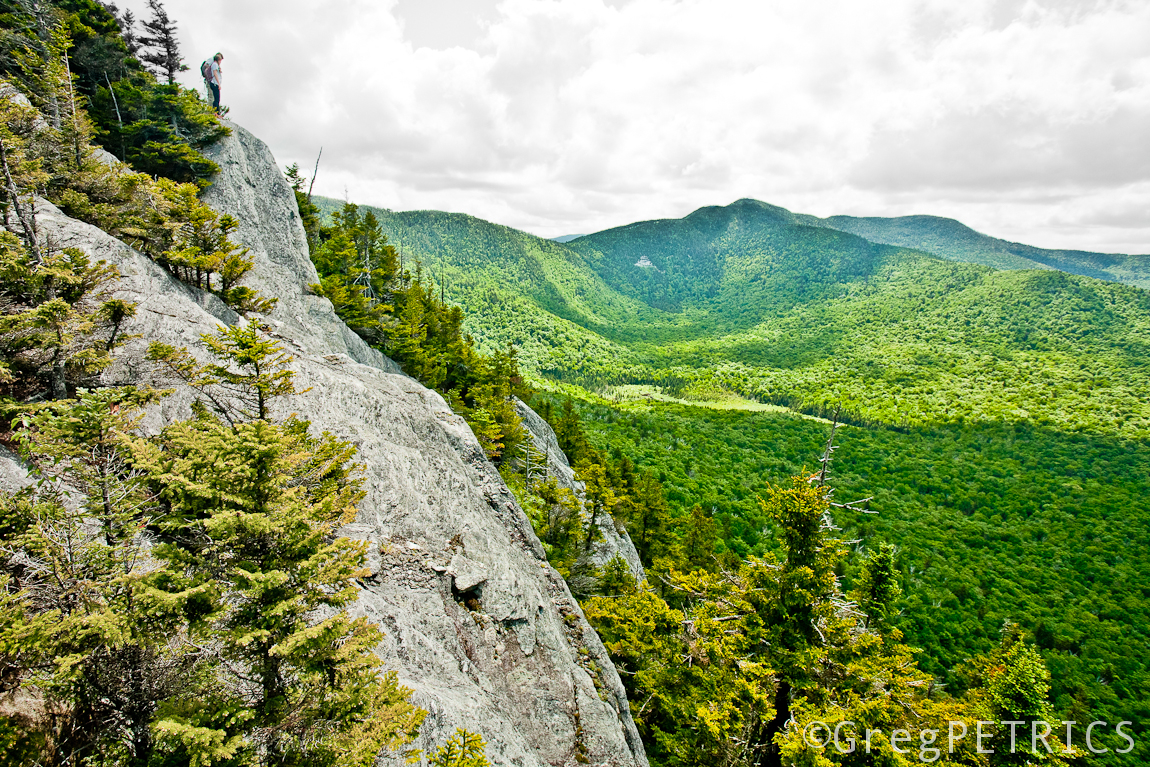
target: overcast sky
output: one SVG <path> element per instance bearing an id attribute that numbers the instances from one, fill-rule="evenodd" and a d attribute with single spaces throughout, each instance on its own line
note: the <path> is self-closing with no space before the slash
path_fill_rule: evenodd
<path id="1" fill-rule="evenodd" d="M 428 208 L 463 212 L 546 236 L 589 232 L 650 218 L 680 217 L 699 207 L 752 197 L 805 213 L 890 216 L 923 213 L 954 217 L 988 234 L 1046 247 L 1150 254 L 1150 2 L 1143 0 L 367 0 L 167 0 L 166 7 L 179 26 L 189 85 L 198 85 L 198 63 L 218 50 L 226 54 L 224 99 L 234 119 L 267 142 L 282 165 L 297 162 L 308 172 L 323 145 L 317 192 L 399 210 Z M 143 0 L 119 4 L 142 10 Z"/>

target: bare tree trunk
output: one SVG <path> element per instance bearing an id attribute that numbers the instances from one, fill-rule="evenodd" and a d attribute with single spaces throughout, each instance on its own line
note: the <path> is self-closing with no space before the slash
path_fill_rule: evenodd
<path id="1" fill-rule="evenodd" d="M 322 155 L 322 147 L 321 147 L 316 161 L 307 196 L 307 201 L 310 203 L 315 180 L 318 173 L 318 169 Z"/>
<path id="2" fill-rule="evenodd" d="M 106 545 L 110 548 L 114 546 L 114 534 L 112 518 L 112 507 L 109 489 L 109 485 L 110 479 L 108 475 L 108 467 L 105 462 L 101 467 L 101 501 L 104 515 L 103 524 Z"/>
<path id="3" fill-rule="evenodd" d="M 55 400 L 68 399 L 65 370 L 65 366 L 66 362 L 64 354 L 64 347 L 62 333 L 57 332 L 58 344 L 54 354 L 51 372 L 51 397 Z"/>
<path id="4" fill-rule="evenodd" d="M 123 120 L 118 105 L 118 101 L 109 78 L 106 71 L 104 73 L 105 79 L 112 99 L 114 108 L 121 131 L 123 130 Z"/>
<path id="5" fill-rule="evenodd" d="M 73 80 L 71 74 L 67 53 L 65 52 L 62 56 L 65 69 L 65 75 L 67 83 L 67 90 L 70 106 L 72 126 L 71 125 L 76 170 L 79 171 L 82 164 L 82 160 L 80 140 L 79 117 L 77 112 L 76 99 Z"/>

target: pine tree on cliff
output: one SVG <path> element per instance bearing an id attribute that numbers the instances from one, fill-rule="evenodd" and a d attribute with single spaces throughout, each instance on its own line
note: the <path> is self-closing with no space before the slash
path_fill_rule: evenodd
<path id="1" fill-rule="evenodd" d="M 120 10 L 116 3 L 106 2 L 99 3 L 114 19 L 120 31 L 120 35 L 128 51 L 131 56 L 138 56 L 140 48 L 140 41 L 136 33 L 136 19 L 134 13 L 129 9 Z"/>
<path id="2" fill-rule="evenodd" d="M 353 618 L 346 610 L 357 598 L 356 580 L 365 576 L 366 544 L 338 536 L 337 529 L 353 520 L 363 493 L 354 446 L 327 433 L 312 435 L 309 423 L 291 416 L 283 423 L 272 419 L 272 399 L 297 393 L 284 351 L 252 323 L 201 337 L 217 361 L 201 366 L 188 351 L 153 342 L 148 354 L 205 398 L 193 405 L 194 418 L 167 426 L 157 440 L 134 439 L 133 466 L 145 473 L 167 514 L 155 526 L 157 542 L 152 555 L 165 566 L 155 572 L 156 593 L 185 609 L 191 638 L 215 649 L 222 665 L 217 678 L 235 681 L 231 688 L 215 682 L 176 701 L 154 725 L 164 749 L 189 756 L 192 764 L 227 763 L 241 746 L 263 764 L 368 767 L 380 750 L 410 743 L 426 713 L 409 704 L 410 692 L 384 671 L 373 652 L 384 634 L 363 617 Z"/>
<path id="3" fill-rule="evenodd" d="M 176 74 L 189 69 L 182 62 L 176 33 L 177 29 L 175 22 L 170 19 L 160 0 L 148 0 L 148 8 L 152 15 L 150 19 L 142 22 L 145 34 L 139 38 L 141 49 L 140 58 L 158 78 L 166 77 L 169 84 L 176 85 Z"/>

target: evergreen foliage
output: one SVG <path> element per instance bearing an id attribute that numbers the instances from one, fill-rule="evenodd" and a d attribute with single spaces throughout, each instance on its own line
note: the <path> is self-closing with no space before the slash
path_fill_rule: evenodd
<path id="1" fill-rule="evenodd" d="M 141 23 L 145 34 L 137 39 L 141 50 L 139 57 L 146 65 L 150 65 L 150 70 L 158 78 L 166 78 L 169 85 L 176 85 L 176 75 L 180 72 L 189 70 L 187 66 L 183 64 L 176 33 L 177 29 L 175 22 L 170 19 L 160 0 L 148 0 L 147 7 L 152 16 Z"/>
<path id="2" fill-rule="evenodd" d="M 113 271 L 72 252 L 57 253 L 37 229 L 37 196 L 58 204 L 65 213 L 93 224 L 138 248 L 185 282 L 214 293 L 240 313 L 268 312 L 275 303 L 239 283 L 253 264 L 243 250 L 229 240 L 238 223 L 229 216 L 220 216 L 197 198 L 198 187 L 166 178 L 155 179 L 102 160 L 92 143 L 93 128 L 76 87 L 79 79 L 69 71 L 66 53 L 70 44 L 64 26 L 58 25 L 47 31 L 41 54 L 25 48 L 16 58 L 32 103 L 11 90 L 0 102 L 0 165 L 4 171 L 0 198 L 8 231 L 1 247 L 7 279 L 5 313 L 35 311 L 39 329 L 56 336 L 56 349 L 68 346 L 76 328 L 91 330 L 93 321 L 112 325 L 108 341 L 115 343 L 120 324 L 133 309 L 122 302 L 94 308 L 88 307 L 113 277 Z M 73 354 L 72 367 L 85 367 L 89 374 L 99 369 L 109 347 L 105 343 L 104 354 Z M 62 360 L 54 359 L 52 397 L 64 397 Z M 3 332 L 20 334 L 19 328 Z"/>
<path id="3" fill-rule="evenodd" d="M 175 379 L 199 392 L 207 401 L 206 406 L 201 400 L 200 409 L 209 409 L 233 426 L 248 421 L 270 419 L 273 398 L 300 393 L 294 387 L 294 373 L 286 368 L 291 359 L 278 344 L 269 339 L 263 329 L 252 322 L 244 326 L 223 327 L 218 333 L 202 335 L 201 339 L 219 361 L 200 366 L 187 350 L 156 342 L 149 346 L 148 359 L 159 363 Z"/>
<path id="4" fill-rule="evenodd" d="M 0 385 L 5 395 L 18 401 L 36 397 L 65 400 L 76 387 L 90 381 L 111 362 L 111 351 L 127 337 L 119 333 L 120 326 L 134 311 L 133 304 L 109 297 L 111 285 L 119 276 L 115 268 L 102 261 L 93 264 L 83 252 L 72 248 L 60 252 L 36 253 L 9 232 L 0 232 Z"/>
<path id="5" fill-rule="evenodd" d="M 7 3 L 0 17 L 0 73 L 23 91 L 46 116 L 54 129 L 83 108 L 91 121 L 95 139 L 101 146 L 137 171 L 203 187 L 219 168 L 200 151 L 229 132 L 199 95 L 174 84 L 174 73 L 183 70 L 174 36 L 174 24 L 155 0 L 148 36 L 137 36 L 132 15 L 90 0 L 47 0 L 33 3 Z M 42 86 L 45 75 L 57 68 L 63 68 L 74 91 L 66 100 Z M 162 84 L 140 63 L 139 55 L 155 59 L 167 83 Z"/>
<path id="6" fill-rule="evenodd" d="M 20 609 L 6 639 L 24 644 L 20 654 L 8 660 L 10 685 L 38 690 L 42 698 L 39 713 L 16 725 L 19 739 L 49 750 L 59 762 L 146 764 L 154 744 L 149 726 L 160 700 L 178 690 L 197 660 L 190 648 L 168 642 L 177 633 L 178 617 L 149 598 L 145 589 L 146 553 L 138 531 L 155 513 L 140 473 L 131 467 L 124 439 L 138 418 L 137 408 L 158 399 L 156 393 L 129 389 L 105 390 L 53 405 L 28 421 L 20 434 L 23 454 L 40 480 L 31 490 L 2 500 L 5 537 L 10 553 L 5 567 L 9 595 Z M 69 495 L 79 491 L 82 504 L 76 507 Z"/>
<path id="7" fill-rule="evenodd" d="M 485 756 L 483 741 L 479 736 L 462 729 L 457 729 L 456 733 L 443 745 L 429 761 L 430 767 L 488 767 L 490 763 Z"/>
<path id="8" fill-rule="evenodd" d="M 732 570 L 682 572 L 673 570 L 664 577 L 666 598 L 648 586 L 590 600 L 584 608 L 620 668 L 653 765 L 916 764 L 916 758 L 895 752 L 889 736 L 903 728 L 915 743 L 947 733 L 949 721 L 971 721 L 981 715 L 1054 720 L 1043 681 L 1049 677 L 1041 657 L 1022 642 L 975 664 L 987 669 L 986 682 L 961 699 L 944 696 L 917 667 L 898 630 L 879 630 L 840 589 L 835 571 L 847 550 L 831 534 L 829 493 L 811 477 L 798 477 L 788 486 L 770 488 L 761 508 L 776 524 L 780 554 L 748 558 Z M 810 724 L 826 723 L 825 740 L 842 722 L 844 749 L 848 735 L 856 742 L 857 755 L 812 746 Z M 1004 733 L 994 732 L 994 746 L 1007 757 L 990 763 L 1061 763 L 1067 760 L 1054 738 L 1055 754 L 1009 755 Z M 973 744 L 965 741 L 949 759 L 981 765 Z M 867 729 L 886 733 L 865 755 L 861 741 Z M 1003 703 L 1004 690 L 1014 691 L 1025 688 L 1024 704 Z M 1002 655 L 1026 661 L 1006 664 Z"/>
<path id="9" fill-rule="evenodd" d="M 167 765 L 246 764 L 371 765 L 381 749 L 403 748 L 414 737 L 424 716 L 373 653 L 383 634 L 363 618 L 352 619 L 344 609 L 356 599 L 355 579 L 362 576 L 366 545 L 336 536 L 335 530 L 352 519 L 362 493 L 352 446 L 327 434 L 311 435 L 307 421 L 271 421 L 269 400 L 295 392 L 282 350 L 250 327 L 223 329 L 206 344 L 218 361 L 197 367 L 185 350 L 160 349 L 162 356 L 208 399 L 224 419 L 202 404 L 193 420 L 172 424 L 153 440 L 135 434 L 141 408 L 157 401 L 164 393 L 130 388 L 100 390 L 46 406 L 20 420 L 19 443 L 40 482 L 28 490 L 0 500 L 0 528 L 5 542 L 4 617 L 0 621 L 0 674 L 6 694 L 22 691 L 37 704 L 17 717 L 4 715 L 0 735 L 2 754 L 56 763 Z M 482 764 L 482 742 L 470 735 L 462 741 L 461 764 Z"/>
<path id="10" fill-rule="evenodd" d="M 463 332 L 464 314 L 459 307 L 449 305 L 424 279 L 421 265 L 416 264 L 414 274 L 401 261 L 398 251 L 387 241 L 373 212 L 348 203 L 332 214 L 330 225 L 321 227 L 310 254 L 322 281 L 310 287 L 315 293 L 330 299 L 338 315 L 360 336 L 400 364 L 404 371 L 424 384 L 443 393 L 453 408 L 467 420 L 490 459 L 501 464 L 517 453 L 527 437 L 514 408 L 513 397 L 529 400 L 532 395 L 520 378 L 517 351 L 511 344 L 487 356 L 478 352 L 472 339 Z M 302 191 L 304 181 L 295 166 L 288 171 L 305 224 L 314 213 Z"/>
<path id="11" fill-rule="evenodd" d="M 237 285 L 254 264 L 246 255 L 248 251 L 230 240 L 239 223 L 229 214 L 220 215 L 198 199 L 196 188 L 190 184 L 178 184 L 168 179 L 162 179 L 154 183 L 156 210 L 145 224 L 146 228 L 138 241 L 141 249 L 183 282 L 216 294 L 227 304 L 241 313 L 269 313 L 274 306 L 276 299 L 266 299 L 250 288 Z"/>
<path id="12" fill-rule="evenodd" d="M 649 471 L 638 475 L 631 459 L 617 450 L 605 455 L 594 449 L 587 440 L 573 402 L 567 399 L 557 415 L 547 399 L 542 401 L 539 414 L 550 421 L 583 489 L 578 495 L 560 484 L 544 470 L 532 474 L 530 460 L 522 461 L 523 473 L 504 469 L 503 476 L 529 517 L 551 563 L 565 578 L 574 595 L 581 597 L 630 589 L 633 584 L 627 564 L 618 557 L 610 560 L 600 573 L 592 561 L 593 546 L 601 539 L 603 526 L 612 525 L 621 533 L 631 527 L 642 557 L 669 554 L 671 540 L 667 528 L 668 512 L 662 487 Z"/>
<path id="13" fill-rule="evenodd" d="M 304 191 L 304 186 L 307 180 L 301 175 L 298 164 L 294 164 L 286 168 L 285 175 L 292 188 L 310 249 L 314 249 L 319 240 L 321 223 L 320 209 L 312 200 L 309 193 Z"/>
<path id="14" fill-rule="evenodd" d="M 968 659 L 995 653 L 1004 620 L 1025 629 L 1048 671 L 1053 720 L 1139 721 L 1149 713 L 1145 662 L 1138 648 L 1147 640 L 1149 621 L 1140 575 L 1150 564 L 1130 543 L 1148 535 L 1141 497 L 1150 490 L 1149 458 L 1143 445 L 1042 429 L 970 425 L 903 430 L 847 428 L 835 456 L 837 490 L 847 498 L 873 497 L 868 503 L 834 512 L 844 538 L 862 540 L 836 567 L 844 592 L 859 604 L 868 631 L 904 633 L 908 645 L 921 649 L 917 663 L 957 698 L 987 683 L 969 668 Z M 742 558 L 780 554 L 776 523 L 759 505 L 757 497 L 819 456 L 811 449 L 825 437 L 825 424 L 786 413 L 732 411 L 646 402 L 634 405 L 584 405 L 579 408 L 588 441 L 605 450 L 620 450 L 633 456 L 639 471 L 650 471 L 661 480 L 667 497 L 672 556 L 643 557 L 656 594 L 674 603 L 674 594 L 664 585 L 671 571 L 685 570 L 682 542 L 704 508 L 713 508 L 714 552 L 708 557 L 712 571 L 737 568 Z M 1140 764 L 1144 747 L 1140 742 L 1131 754 L 1107 756 L 1116 764 Z M 994 718 L 983 708 L 972 709 L 970 721 Z M 1126 747 L 1111 731 L 1106 747 Z M 1075 730 L 1075 746 L 1082 748 L 1082 732 Z"/>

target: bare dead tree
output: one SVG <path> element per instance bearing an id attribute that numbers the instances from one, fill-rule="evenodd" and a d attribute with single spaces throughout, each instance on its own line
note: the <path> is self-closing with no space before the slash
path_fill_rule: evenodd
<path id="1" fill-rule="evenodd" d="M 311 203 L 312 194 L 316 177 L 318 173 L 318 169 L 322 155 L 322 147 L 321 145 L 313 171 L 313 175 L 310 182 L 306 200 Z M 345 197 L 346 195 L 346 189 L 345 191 Z"/>

